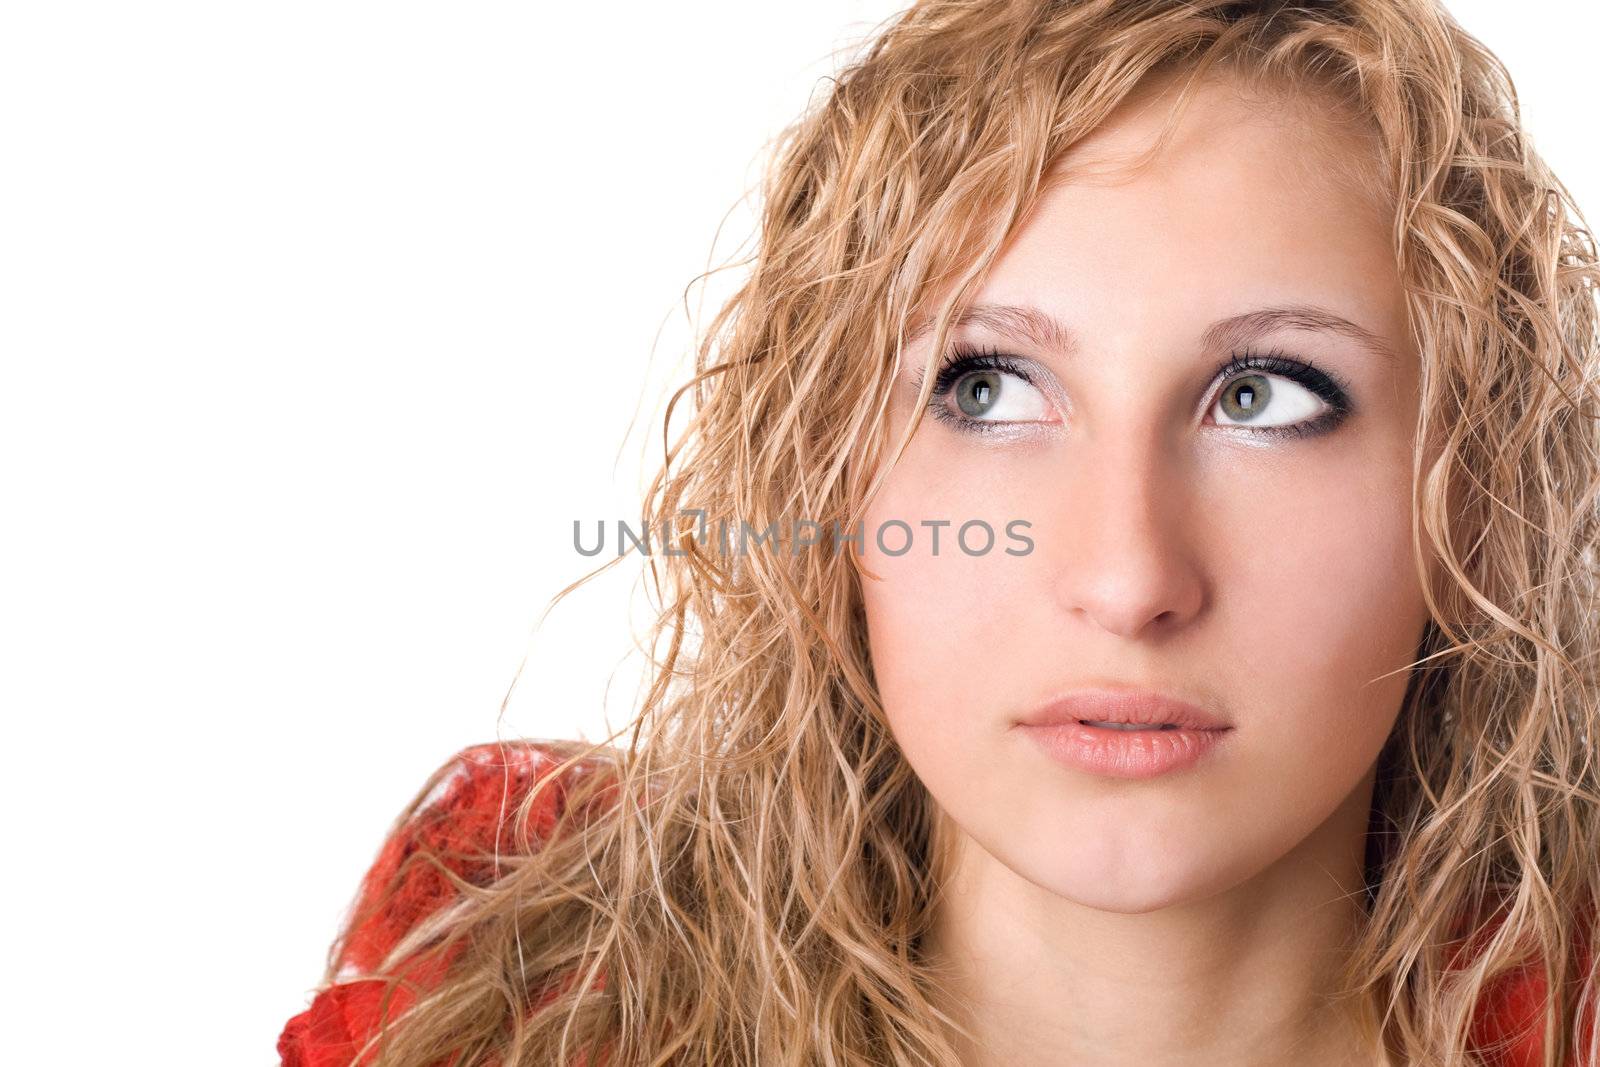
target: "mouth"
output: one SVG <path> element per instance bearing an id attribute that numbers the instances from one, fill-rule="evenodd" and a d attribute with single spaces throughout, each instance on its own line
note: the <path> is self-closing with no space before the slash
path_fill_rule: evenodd
<path id="1" fill-rule="evenodd" d="M 1234 726 L 1198 704 L 1154 692 L 1114 687 L 1082 688 L 1045 702 L 1017 724 L 1020 734 L 1039 747 L 1048 757 L 1076 772 L 1109 779 L 1152 779 L 1203 763 L 1214 749 L 1225 746 Z"/>
<path id="2" fill-rule="evenodd" d="M 1231 729 L 1231 724 L 1197 704 L 1151 691 L 1114 687 L 1081 688 L 1047 701 L 1018 723 L 1024 726 L 1061 726 L 1074 725 L 1122 732 L 1225 731 Z"/>

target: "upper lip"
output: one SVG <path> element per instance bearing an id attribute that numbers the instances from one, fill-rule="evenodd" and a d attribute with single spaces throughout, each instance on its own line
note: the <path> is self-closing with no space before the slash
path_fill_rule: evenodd
<path id="1" fill-rule="evenodd" d="M 1211 730 L 1228 730 L 1231 725 L 1192 703 L 1151 691 L 1103 687 L 1078 689 L 1046 702 L 1020 721 L 1019 725 L 1040 726 L 1062 725 L 1090 721 L 1159 725 L 1172 724 L 1180 728 Z"/>

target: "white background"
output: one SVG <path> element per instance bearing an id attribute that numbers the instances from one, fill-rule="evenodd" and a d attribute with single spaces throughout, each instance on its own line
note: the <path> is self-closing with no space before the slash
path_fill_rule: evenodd
<path id="1" fill-rule="evenodd" d="M 656 424 L 667 385 L 683 381 L 696 273 L 735 257 L 748 236 L 761 151 L 845 51 L 899 5 L 861 0 L 580 5 L 321 1 L 212 3 L 11 4 L 0 9 L 0 487 L 4 502 L 0 643 L 7 833 L 9 1062 L 269 1064 L 281 1024 L 304 1006 L 340 917 L 392 818 L 433 768 L 462 746 L 503 736 L 596 737 L 627 719 L 638 675 L 628 655 L 631 561 L 576 593 L 534 631 L 542 606 L 592 565 L 571 549 L 572 521 L 636 517 L 641 474 L 660 452 Z M 1458 0 L 1450 8 L 1511 65 L 1536 143 L 1584 205 L 1600 219 L 1600 151 L 1594 146 L 1593 58 L 1600 15 L 1589 2 Z M 704 319 L 732 286 L 726 278 L 706 288 Z M 523 653 L 528 665 L 496 722 Z"/>

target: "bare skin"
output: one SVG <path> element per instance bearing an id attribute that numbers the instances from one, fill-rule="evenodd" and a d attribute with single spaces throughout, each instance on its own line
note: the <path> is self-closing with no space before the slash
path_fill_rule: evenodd
<path id="1" fill-rule="evenodd" d="M 927 415 L 866 516 L 869 531 L 890 519 L 1029 520 L 1030 553 L 968 555 L 921 539 L 904 555 L 888 555 L 868 536 L 864 593 L 873 663 L 891 729 L 937 804 L 948 880 L 929 952 L 951 974 L 947 1006 L 974 1034 L 964 1049 L 970 1067 L 1385 1064 L 1357 1019 L 1369 1005 L 1333 1005 L 1328 996 L 1361 911 L 1362 859 L 1376 758 L 1394 722 L 1428 613 L 1410 550 L 1410 482 L 1419 377 L 1384 204 L 1350 175 L 1376 149 L 1356 124 L 1326 122 L 1324 104 L 1246 99 L 1221 81 L 1200 91 L 1166 152 L 1137 173 L 1118 168 L 1153 139 L 1169 102 L 1159 85 L 1132 101 L 1071 153 L 1065 170 L 985 280 L 974 303 L 1031 309 L 1057 320 L 1066 335 L 1042 343 L 996 321 L 964 325 L 952 338 L 1010 355 L 1028 374 L 988 377 L 988 410 L 963 410 L 957 385 L 933 400 L 951 419 Z M 1229 739 L 1194 766 L 1145 780 L 1115 780 L 1055 763 L 1015 723 L 1052 695 L 1099 684 L 1154 690 L 1198 703 L 1232 723 Z M 1219 398 L 1245 372 L 1217 373 L 1238 343 L 1215 349 L 1214 323 L 1265 307 L 1319 307 L 1357 326 L 1381 351 L 1341 329 L 1277 319 L 1248 344 L 1334 375 L 1350 411 L 1329 424 L 1322 394 L 1269 372 L 1270 401 L 1239 423 Z M 927 336 L 912 347 L 893 402 L 896 429 L 911 418 Z M 1320 420 L 1321 431 L 1297 436 L 1268 430 Z"/>

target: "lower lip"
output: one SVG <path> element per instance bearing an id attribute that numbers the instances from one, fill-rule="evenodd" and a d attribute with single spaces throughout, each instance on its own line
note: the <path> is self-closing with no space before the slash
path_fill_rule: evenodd
<path id="1" fill-rule="evenodd" d="M 1020 729 L 1042 747 L 1049 756 L 1065 766 L 1107 777 L 1129 779 L 1146 779 L 1192 766 L 1231 732 L 1231 728 L 1209 729 L 1157 729 L 1123 730 L 1084 725 L 1076 722 L 1056 725 L 1020 725 Z"/>

